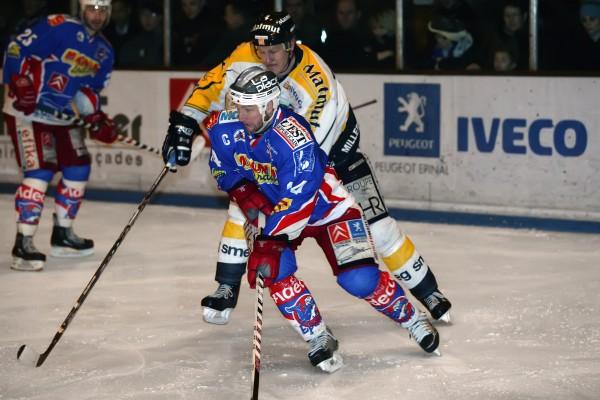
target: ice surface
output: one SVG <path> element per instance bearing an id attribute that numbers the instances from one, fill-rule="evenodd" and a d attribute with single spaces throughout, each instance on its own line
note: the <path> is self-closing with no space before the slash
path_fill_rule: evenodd
<path id="1" fill-rule="evenodd" d="M 403 399 L 600 399 L 600 235 L 579 234 L 408 223 L 403 225 L 434 270 L 441 286 L 454 304 L 452 325 L 439 324 L 442 357 L 427 356 L 407 336 L 407 332 L 372 310 L 366 303 L 350 296 L 337 286 L 318 248 L 309 241 L 299 251 L 300 275 L 309 285 L 327 322 L 339 339 L 346 366 L 331 376 L 312 368 L 306 356 L 308 346 L 295 335 L 268 300 L 265 307 L 260 399 Z M 245 284 L 231 323 L 220 327 L 202 322 L 200 298 L 216 289 L 213 280 L 216 251 L 225 211 L 148 205 L 49 358 L 40 368 L 27 367 L 16 361 L 17 348 L 24 343 L 42 353 L 132 214 L 137 205 L 94 202 L 85 202 L 75 226 L 76 233 L 96 240 L 96 255 L 81 260 L 49 258 L 43 272 L 18 272 L 8 269 L 15 230 L 13 196 L 1 195 L 0 200 L 0 225 L 4 233 L 0 253 L 0 400 L 9 399 L 250 399 L 251 356 L 254 296 Z M 52 203 L 50 199 L 36 241 L 38 248 L 48 254 Z"/>

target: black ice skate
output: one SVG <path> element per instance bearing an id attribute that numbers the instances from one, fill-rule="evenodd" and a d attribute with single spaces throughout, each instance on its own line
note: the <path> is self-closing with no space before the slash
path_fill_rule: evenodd
<path id="1" fill-rule="evenodd" d="M 343 360 L 337 351 L 338 347 L 338 342 L 328 327 L 327 329 L 314 338 L 309 341 L 310 347 L 308 354 L 308 357 L 312 365 L 317 367 L 326 372 L 331 373 L 335 372 L 343 366 Z"/>
<path id="2" fill-rule="evenodd" d="M 53 216 L 54 224 L 51 239 L 51 255 L 57 257 L 80 257 L 92 255 L 94 252 L 94 242 L 90 239 L 81 238 L 74 233 L 72 227 L 62 227 L 58 225 L 56 214 Z"/>
<path id="3" fill-rule="evenodd" d="M 439 290 L 435 290 L 429 295 L 424 298 L 418 300 L 428 309 L 433 319 L 443 321 L 447 323 L 451 322 L 450 312 L 451 304 L 449 300 Z"/>
<path id="4" fill-rule="evenodd" d="M 411 320 L 401 325 L 409 331 L 411 337 L 416 341 L 425 352 L 430 353 L 434 353 L 437 355 L 441 355 L 438 349 L 439 345 L 439 335 L 436 329 L 428 319 L 425 313 L 415 310 L 415 314 Z"/>
<path id="5" fill-rule="evenodd" d="M 39 271 L 43 269 L 46 259 L 45 255 L 37 250 L 33 243 L 33 236 L 26 236 L 20 233 L 17 233 L 15 243 L 12 251 L 13 261 L 12 259 L 11 269 L 22 271 Z"/>
<path id="6" fill-rule="evenodd" d="M 237 286 L 221 283 L 213 294 L 207 296 L 202 299 L 201 304 L 203 307 L 203 318 L 205 322 L 221 325 L 226 324 L 229 322 L 231 311 L 236 307 L 240 286 Z"/>

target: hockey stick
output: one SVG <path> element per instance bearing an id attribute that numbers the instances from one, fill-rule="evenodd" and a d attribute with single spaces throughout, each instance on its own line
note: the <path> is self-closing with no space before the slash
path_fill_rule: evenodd
<path id="1" fill-rule="evenodd" d="M 356 106 L 352 106 L 352 109 L 355 110 L 377 103 L 377 100 L 375 99 L 368 101 L 364 103 L 362 103 Z"/>
<path id="2" fill-rule="evenodd" d="M 256 292 L 255 317 L 253 343 L 253 362 L 252 385 L 252 395 L 251 400 L 258 400 L 259 384 L 261 357 L 261 351 L 263 312 L 263 303 L 264 281 L 262 274 L 258 271 L 256 278 Z"/>
<path id="3" fill-rule="evenodd" d="M 87 129 L 92 128 L 93 124 L 85 122 L 85 120 L 63 112 L 45 107 L 38 107 L 39 110 L 63 121 L 68 121 L 70 124 Z M 135 139 L 126 136 L 118 133 L 117 137 L 117 141 L 121 142 L 125 144 L 133 146 L 141 150 L 146 150 L 156 155 L 161 155 L 161 151 L 154 147 L 141 143 Z"/>
<path id="4" fill-rule="evenodd" d="M 19 347 L 17 354 L 17 359 L 26 364 L 33 367 L 38 367 L 42 365 L 62 336 L 83 303 L 98 280 L 113 256 L 138 217 L 150 200 L 152 195 L 174 163 L 168 162 L 162 170 L 143 199 L 116 241 L 111 248 L 77 300 L 66 318 L 60 326 L 47 349 L 43 353 L 39 354 L 31 348 L 24 344 Z"/>

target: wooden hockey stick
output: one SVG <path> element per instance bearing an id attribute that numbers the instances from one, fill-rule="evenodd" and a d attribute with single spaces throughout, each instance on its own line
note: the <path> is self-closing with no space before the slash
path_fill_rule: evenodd
<path id="1" fill-rule="evenodd" d="M 60 339 L 91 291 L 129 231 L 142 211 L 149 202 L 152 195 L 170 169 L 172 164 L 170 161 L 162 170 L 143 199 L 116 241 L 108 252 L 77 300 L 69 313 L 58 329 L 47 349 L 40 354 L 24 344 L 19 347 L 17 354 L 17 359 L 22 362 L 33 367 L 38 367 L 42 365 Z"/>
<path id="2" fill-rule="evenodd" d="M 253 362 L 252 385 L 252 395 L 251 400 L 258 400 L 261 357 L 262 328 L 263 318 L 263 303 L 264 283 L 264 279 L 261 273 L 258 271 L 256 278 L 256 290 L 255 313 L 255 317 L 253 341 Z"/>

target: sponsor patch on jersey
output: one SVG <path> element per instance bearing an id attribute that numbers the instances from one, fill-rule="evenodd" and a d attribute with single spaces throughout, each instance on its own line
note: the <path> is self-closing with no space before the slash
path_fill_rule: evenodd
<path id="1" fill-rule="evenodd" d="M 110 53 L 109 49 L 105 46 L 101 45 L 99 45 L 94 57 L 97 61 L 101 63 L 108 59 Z"/>
<path id="2" fill-rule="evenodd" d="M 65 63 L 70 65 L 68 72 L 69 75 L 75 77 L 91 76 L 95 76 L 100 68 L 100 64 L 96 61 L 75 49 L 67 48 L 61 57 L 61 61 Z"/>
<path id="3" fill-rule="evenodd" d="M 16 58 L 20 58 L 20 51 L 21 49 L 17 42 L 13 41 L 9 44 L 6 55 L 7 54 L 8 57 Z"/>
<path id="4" fill-rule="evenodd" d="M 261 163 L 249 158 L 247 154 L 243 154 L 235 153 L 234 155 L 237 165 L 247 170 L 252 170 L 254 178 L 257 184 L 261 184 L 266 183 L 275 184 L 278 182 L 277 177 L 277 169 L 269 163 Z"/>
<path id="5" fill-rule="evenodd" d="M 295 149 L 300 147 L 312 141 L 309 131 L 303 126 L 293 117 L 289 116 L 280 122 L 274 129 L 283 140 L 288 144 L 290 148 Z"/>
<path id="6" fill-rule="evenodd" d="M 61 14 L 55 14 L 53 15 L 49 15 L 47 20 L 49 25 L 52 27 L 58 26 L 59 25 L 65 22 L 66 20 L 65 16 Z"/>
<path id="7" fill-rule="evenodd" d="M 244 141 L 245 139 L 245 133 L 243 129 L 240 129 L 235 132 L 234 133 L 233 138 L 234 136 L 234 142 Z"/>
<path id="8" fill-rule="evenodd" d="M 312 172 L 314 168 L 315 162 L 315 154 L 313 150 L 313 144 L 311 146 L 295 150 L 293 153 L 294 162 L 295 166 L 295 173 L 296 175 L 300 174 L 304 172 Z"/>
<path id="9" fill-rule="evenodd" d="M 342 222 L 328 226 L 328 234 L 333 247 L 336 258 L 340 265 L 346 264 L 351 262 L 373 258 L 373 254 L 369 243 L 367 239 L 366 227 L 361 219 L 355 219 Z"/>
<path id="10" fill-rule="evenodd" d="M 50 88 L 57 92 L 62 93 L 67 85 L 69 80 L 70 79 L 66 76 L 57 72 L 53 72 L 49 79 L 47 83 Z"/>

